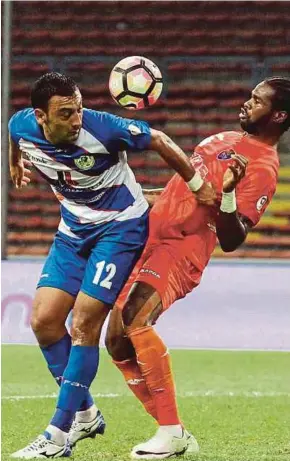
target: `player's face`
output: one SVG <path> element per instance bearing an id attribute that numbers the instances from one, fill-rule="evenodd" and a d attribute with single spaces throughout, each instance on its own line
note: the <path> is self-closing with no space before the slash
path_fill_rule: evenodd
<path id="1" fill-rule="evenodd" d="M 48 109 L 45 115 L 42 125 L 46 138 L 51 142 L 55 144 L 68 143 L 73 143 L 78 138 L 82 124 L 83 109 L 82 108 L 82 97 L 80 92 L 78 89 L 73 96 L 61 96 L 55 95 L 49 100 Z"/>
<path id="2" fill-rule="evenodd" d="M 243 130 L 251 134 L 257 134 L 262 133 L 269 129 L 273 113 L 272 100 L 275 95 L 275 91 L 266 83 L 262 82 L 255 87 L 251 94 L 251 98 L 247 101 L 244 104 L 239 115 L 240 120 L 240 124 Z"/>

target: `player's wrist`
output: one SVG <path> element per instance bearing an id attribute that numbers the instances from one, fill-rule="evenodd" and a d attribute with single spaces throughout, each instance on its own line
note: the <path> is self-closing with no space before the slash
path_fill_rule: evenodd
<path id="1" fill-rule="evenodd" d="M 221 211 L 227 213 L 234 213 L 237 209 L 236 199 L 235 188 L 233 191 L 229 192 L 223 192 L 222 194 L 222 198 L 220 208 Z"/>
<path id="2" fill-rule="evenodd" d="M 187 182 L 187 184 L 189 188 L 192 192 L 196 192 L 201 188 L 204 183 L 203 179 L 201 177 L 200 173 L 196 171 L 194 175 L 191 179 L 191 180 Z"/>

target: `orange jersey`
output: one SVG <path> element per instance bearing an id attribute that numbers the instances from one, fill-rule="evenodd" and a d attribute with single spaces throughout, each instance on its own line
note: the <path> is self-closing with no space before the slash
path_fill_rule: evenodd
<path id="1" fill-rule="evenodd" d="M 253 225 L 257 224 L 275 192 L 277 182 L 279 162 L 277 150 L 273 147 L 256 140 L 246 133 L 230 131 L 220 133 L 205 139 L 197 146 L 191 159 L 192 164 L 206 181 L 212 183 L 216 190 L 219 198 L 221 198 L 223 179 L 224 173 L 231 162 L 231 154 L 243 154 L 249 161 L 245 177 L 241 180 L 236 189 L 237 203 L 238 212 L 249 219 Z M 215 225 L 216 210 L 198 204 L 194 195 L 180 176 L 176 174 L 170 181 L 156 202 L 150 213 L 150 233 L 146 248 L 161 243 L 168 246 L 172 255 L 177 258 L 186 257 L 190 259 L 197 268 L 202 271 L 206 265 L 215 247 L 216 242 Z"/>

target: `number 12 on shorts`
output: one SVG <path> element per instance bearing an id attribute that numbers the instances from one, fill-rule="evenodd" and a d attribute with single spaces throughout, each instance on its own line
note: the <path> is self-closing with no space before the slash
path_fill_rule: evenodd
<path id="1" fill-rule="evenodd" d="M 116 265 L 112 263 L 106 264 L 106 261 L 101 261 L 96 264 L 96 268 L 97 268 L 95 276 L 93 280 L 93 284 L 109 289 L 111 289 L 112 283 L 111 281 L 114 276 L 116 272 Z M 100 279 L 104 270 L 109 274 L 100 282 Z"/>

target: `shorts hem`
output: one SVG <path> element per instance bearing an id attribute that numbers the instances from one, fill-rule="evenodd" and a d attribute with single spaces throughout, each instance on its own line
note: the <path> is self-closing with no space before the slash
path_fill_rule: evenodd
<path id="1" fill-rule="evenodd" d="M 76 297 L 78 293 L 73 292 L 67 288 L 63 286 L 56 284 L 44 284 L 40 283 L 42 284 L 37 284 L 36 289 L 46 287 L 50 288 L 54 288 L 59 289 L 67 293 L 76 298 Z"/>
<path id="2" fill-rule="evenodd" d="M 88 296 L 92 297 L 93 298 L 106 304 L 108 304 L 112 306 L 113 307 L 115 303 L 117 298 L 113 301 L 112 302 L 108 302 L 108 300 L 102 299 L 102 297 L 91 293 L 87 290 L 86 290 L 81 287 L 79 291 L 82 292 Z"/>
<path id="3" fill-rule="evenodd" d="M 160 288 L 160 287 L 156 286 L 158 285 L 157 279 L 156 278 L 156 283 L 154 283 L 155 279 L 154 280 L 150 277 L 151 280 L 147 280 L 143 275 L 139 273 L 133 283 L 142 282 L 146 283 L 153 288 L 157 292 L 160 297 L 162 303 L 163 305 L 163 303 L 162 299 L 164 294 Z"/>

